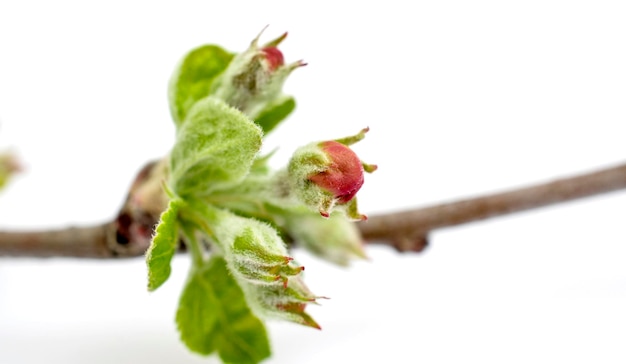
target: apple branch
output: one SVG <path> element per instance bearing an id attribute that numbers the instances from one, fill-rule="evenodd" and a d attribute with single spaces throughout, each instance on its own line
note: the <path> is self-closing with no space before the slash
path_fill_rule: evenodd
<path id="1" fill-rule="evenodd" d="M 549 182 L 515 190 L 414 209 L 370 216 L 367 221 L 357 223 L 365 240 L 371 243 L 390 245 L 402 252 L 420 252 L 427 246 L 428 234 L 433 230 L 545 206 L 614 191 L 626 188 L 626 163 L 618 166 Z M 120 258 L 142 256 L 149 245 L 152 228 L 159 218 L 154 212 L 130 211 L 128 201 L 115 220 L 104 224 L 87 227 L 73 227 L 59 230 L 34 232 L 0 231 L 0 256 L 34 257 Z M 131 193 L 146 177 L 155 163 L 151 163 L 144 167 L 131 188 Z"/>
<path id="2" fill-rule="evenodd" d="M 576 176 L 559 179 L 554 181 L 514 190 L 416 209 L 372 216 L 368 221 L 359 225 L 362 234 L 365 239 L 374 243 L 380 243 L 391 245 L 400 251 L 422 251 L 428 243 L 428 233 L 433 230 L 462 224 L 568 201 L 614 191 L 626 188 L 626 163 L 618 166 Z"/>

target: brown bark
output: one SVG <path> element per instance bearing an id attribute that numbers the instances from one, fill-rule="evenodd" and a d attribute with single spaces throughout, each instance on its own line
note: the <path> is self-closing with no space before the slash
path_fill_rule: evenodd
<path id="1" fill-rule="evenodd" d="M 626 188 L 626 164 L 577 176 L 560 179 L 546 183 L 510 191 L 417 209 L 373 216 L 359 225 L 361 231 L 364 238 L 373 242 L 379 242 L 393 246 L 400 251 L 422 251 L 427 244 L 428 233 L 432 230 L 508 214 L 618 190 Z"/>
<path id="2" fill-rule="evenodd" d="M 110 228 L 111 224 L 100 225 L 87 227 L 72 227 L 60 230 L 31 232 L 0 232 L 0 255 L 13 256 L 50 257 L 57 256 L 66 257 L 109 258 L 117 255 L 110 247 Z"/>

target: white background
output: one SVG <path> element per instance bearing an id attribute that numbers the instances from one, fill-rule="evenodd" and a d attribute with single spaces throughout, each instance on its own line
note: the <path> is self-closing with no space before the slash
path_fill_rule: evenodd
<path id="1" fill-rule="evenodd" d="M 147 161 L 169 152 L 174 132 L 165 97 L 170 73 L 186 51 L 205 43 L 217 43 L 233 51 L 242 51 L 267 23 L 266 41 L 289 30 L 282 49 L 288 62 L 303 59 L 310 65 L 295 71 L 285 88 L 298 99 L 297 111 L 267 139 L 266 150 L 282 147 L 274 162 L 281 166 L 296 147 L 310 141 L 340 137 L 370 126 L 368 137 L 354 148 L 365 161 L 379 165 L 358 196 L 362 212 L 372 214 L 423 205 L 515 187 L 623 162 L 626 85 L 626 9 L 622 1 L 391 1 L 315 1 L 131 2 L 3 1 L 0 5 L 0 147 L 14 149 L 28 170 L 0 194 L 0 229 L 32 229 L 99 223 L 113 218 L 136 171 Z M 424 255 L 400 254 L 383 247 L 367 249 L 371 259 L 346 270 L 330 266 L 298 250 L 294 254 L 305 265 L 308 285 L 318 294 L 332 298 L 309 310 L 324 329 L 320 331 L 273 321 L 269 326 L 274 355 L 267 363 L 334 363 L 338 362 L 399 363 L 600 363 L 626 362 L 626 263 L 626 194 L 622 192 L 433 233 L 430 248 Z M 170 281 L 154 294 L 145 291 L 145 268 L 142 259 L 109 262 L 62 259 L 39 260 L 0 258 L 0 363 L 204 363 L 216 361 L 189 354 L 178 340 L 173 318 L 189 260 L 177 256 Z"/>

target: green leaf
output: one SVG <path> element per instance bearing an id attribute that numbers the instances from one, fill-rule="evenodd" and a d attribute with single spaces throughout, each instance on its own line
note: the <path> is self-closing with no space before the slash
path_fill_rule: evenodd
<path id="1" fill-rule="evenodd" d="M 263 130 L 266 134 L 272 130 L 294 110 L 296 105 L 294 97 L 289 96 L 282 96 L 272 101 L 272 103 L 268 104 L 264 110 L 256 117 L 255 122 L 260 125 Z"/>
<path id="2" fill-rule="evenodd" d="M 200 196 L 209 194 L 213 191 L 238 183 L 247 175 L 256 156 L 261 146 L 262 138 L 262 131 L 256 124 L 239 111 L 227 105 L 221 100 L 212 97 L 208 97 L 195 104 L 189 112 L 186 122 L 181 127 L 178 133 L 176 143 L 171 153 L 171 175 L 170 184 L 176 194 L 183 197 L 191 195 Z"/>
<path id="3" fill-rule="evenodd" d="M 178 246 L 179 234 L 178 212 L 183 203 L 180 199 L 172 199 L 169 203 L 167 210 L 162 213 L 159 224 L 156 228 L 156 233 L 146 254 L 146 260 L 148 268 L 148 290 L 153 291 L 163 284 L 169 277 L 171 272 L 170 264 Z"/>
<path id="4" fill-rule="evenodd" d="M 169 88 L 169 100 L 171 113 L 176 125 L 179 126 L 185 120 L 187 113 L 194 103 L 203 98 L 208 96 L 213 82 L 227 67 L 234 55 L 215 45 L 206 45 L 195 49 L 188 53 L 176 69 L 170 81 Z"/>
<path id="5" fill-rule="evenodd" d="M 246 302 L 242 291 L 227 269 L 225 260 L 215 254 L 205 265 L 192 271 L 181 297 L 176 317 L 177 325 L 181 335 L 181 339 L 192 351 L 206 355 L 216 351 L 224 362 L 231 363 L 257 363 L 270 356 L 269 343 L 264 325 L 249 309 Z"/>

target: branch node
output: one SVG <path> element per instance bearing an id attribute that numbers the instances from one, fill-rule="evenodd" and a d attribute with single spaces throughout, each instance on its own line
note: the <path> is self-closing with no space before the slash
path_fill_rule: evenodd
<path id="1" fill-rule="evenodd" d="M 397 236 L 392 239 L 392 245 L 397 251 L 402 253 L 407 252 L 422 253 L 429 245 L 429 240 L 427 234 L 417 234 L 412 236 Z"/>

